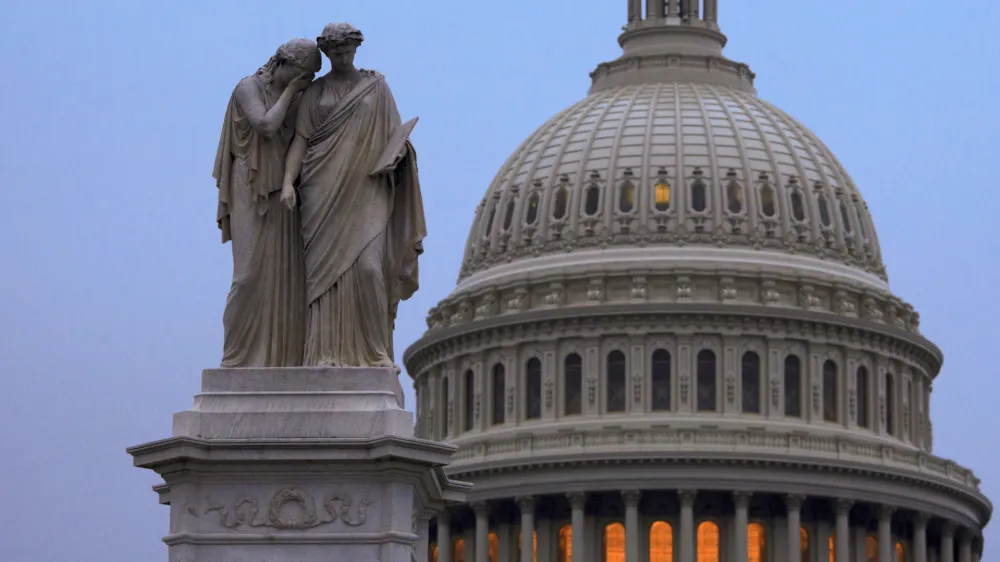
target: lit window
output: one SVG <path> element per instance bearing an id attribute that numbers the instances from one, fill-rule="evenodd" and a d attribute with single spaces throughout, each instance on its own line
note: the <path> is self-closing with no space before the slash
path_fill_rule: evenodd
<path id="1" fill-rule="evenodd" d="M 635 192 L 635 188 L 633 183 L 629 181 L 624 182 L 620 188 L 619 199 L 619 210 L 624 213 L 628 213 L 632 211 L 634 207 Z"/>
<path id="2" fill-rule="evenodd" d="M 710 521 L 704 521 L 698 526 L 697 533 L 697 562 L 720 562 L 720 535 L 718 525 Z"/>
<path id="3" fill-rule="evenodd" d="M 606 526 L 605 531 L 605 562 L 625 562 L 625 530 L 623 525 L 619 523 L 613 523 Z"/>
<path id="4" fill-rule="evenodd" d="M 668 523 L 661 521 L 655 521 L 651 527 L 650 532 L 650 545 L 649 562 L 673 562 L 673 543 L 672 528 Z"/>
<path id="5" fill-rule="evenodd" d="M 492 532 L 488 534 L 488 556 L 489 562 L 499 562 L 499 540 L 496 534 Z"/>
<path id="6" fill-rule="evenodd" d="M 906 558 L 905 551 L 903 544 L 898 541 L 895 545 L 896 562 L 906 562 Z"/>
<path id="7" fill-rule="evenodd" d="M 801 562 L 811 562 L 809 554 L 810 553 L 809 544 L 809 533 L 804 527 L 800 527 L 800 542 Z"/>
<path id="8" fill-rule="evenodd" d="M 561 527 L 559 531 L 558 545 L 557 562 L 572 562 L 572 526 L 568 524 Z"/>
<path id="9" fill-rule="evenodd" d="M 438 558 L 439 550 L 437 545 L 436 544 L 432 544 L 432 546 L 430 556 L 430 562 L 437 562 Z"/>
<path id="10" fill-rule="evenodd" d="M 748 526 L 748 562 L 766 562 L 766 535 L 765 528 L 759 523 L 750 523 Z"/>
<path id="11" fill-rule="evenodd" d="M 455 544 L 454 549 L 453 562 L 466 562 L 465 551 L 465 543 L 463 539 L 458 539 Z"/>
<path id="12" fill-rule="evenodd" d="M 541 396 L 541 363 L 539 359 L 535 358 L 530 358 L 526 365 L 526 419 L 532 420 L 541 418 L 542 403 Z"/>
<path id="13" fill-rule="evenodd" d="M 878 540 L 872 536 L 867 536 L 865 543 L 865 562 L 878 562 Z"/>
<path id="14" fill-rule="evenodd" d="M 661 212 L 669 210 L 671 201 L 671 186 L 665 181 L 659 181 L 654 188 L 654 205 L 656 210 Z"/>
<path id="15" fill-rule="evenodd" d="M 835 547 L 836 549 L 836 536 L 834 532 L 829 538 L 828 542 L 829 554 L 829 562 L 836 562 Z"/>

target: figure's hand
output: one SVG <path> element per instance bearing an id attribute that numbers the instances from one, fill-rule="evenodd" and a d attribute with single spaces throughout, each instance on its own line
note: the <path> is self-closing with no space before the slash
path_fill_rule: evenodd
<path id="1" fill-rule="evenodd" d="M 294 78 L 288 85 L 287 88 L 291 93 L 297 93 L 305 90 L 312 83 L 314 76 L 312 73 L 303 73 Z"/>
<path id="2" fill-rule="evenodd" d="M 285 205 L 287 209 L 294 210 L 297 205 L 297 196 L 293 186 L 287 184 L 282 187 L 280 198 L 280 202 Z"/>

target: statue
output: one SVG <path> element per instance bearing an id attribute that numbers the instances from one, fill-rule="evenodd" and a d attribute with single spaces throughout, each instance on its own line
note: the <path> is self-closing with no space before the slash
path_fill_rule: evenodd
<path id="1" fill-rule="evenodd" d="M 354 67 L 355 52 L 364 40 L 362 33 L 350 24 L 328 24 L 316 43 L 331 62 L 331 71 L 311 84 L 302 95 L 295 126 L 295 137 L 288 151 L 280 199 L 291 209 L 299 208 L 304 246 L 306 308 L 304 365 L 395 367 L 392 345 L 392 332 L 398 303 L 410 297 L 418 288 L 417 262 L 426 230 L 414 148 L 407 138 L 408 130 L 402 123 L 393 97 L 382 74 Z"/>
<path id="2" fill-rule="evenodd" d="M 242 79 L 233 91 L 226 111 L 213 174 L 217 182 L 219 199 L 217 218 L 223 242 L 231 241 L 234 265 L 233 279 L 224 314 L 224 346 L 222 367 L 268 367 L 301 365 L 305 333 L 305 279 L 300 221 L 297 210 L 285 208 L 280 199 L 286 153 L 293 136 L 297 102 L 321 67 L 321 58 L 316 43 L 306 39 L 295 39 L 282 45 L 266 64 L 253 75 Z"/>

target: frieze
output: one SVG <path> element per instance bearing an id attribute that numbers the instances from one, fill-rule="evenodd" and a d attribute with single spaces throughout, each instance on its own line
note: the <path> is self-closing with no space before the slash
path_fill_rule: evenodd
<path id="1" fill-rule="evenodd" d="M 206 498 L 207 505 L 201 512 L 206 515 L 217 511 L 220 526 L 229 529 L 236 529 L 243 526 L 254 527 L 267 527 L 282 530 L 303 530 L 331 523 L 338 519 L 349 527 L 359 527 L 367 521 L 368 507 L 372 504 L 366 491 L 356 505 L 351 494 L 333 491 L 327 493 L 322 503 L 318 503 L 310 493 L 300 488 L 282 488 L 275 493 L 267 505 L 265 512 L 261 512 L 258 500 L 255 496 L 249 495 L 238 498 L 231 503 L 216 503 L 210 498 Z"/>

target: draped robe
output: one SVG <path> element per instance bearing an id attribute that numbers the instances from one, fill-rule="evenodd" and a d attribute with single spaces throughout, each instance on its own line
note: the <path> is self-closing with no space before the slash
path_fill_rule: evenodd
<path id="1" fill-rule="evenodd" d="M 304 92 L 296 123 L 296 133 L 308 140 L 298 186 L 305 255 L 307 310 L 304 365 L 393 366 L 392 329 L 398 302 L 409 298 L 418 288 L 417 261 L 426 231 L 414 149 L 409 143 L 395 171 L 373 177 L 369 174 L 401 121 L 396 104 L 382 74 L 363 70 L 361 81 L 341 97 L 331 74 L 317 80 Z"/>
<path id="2" fill-rule="evenodd" d="M 213 174 L 216 179 L 219 192 L 217 219 L 224 243 L 231 240 L 234 265 L 233 278 L 223 317 L 224 337 L 222 367 L 276 367 L 301 365 L 304 346 L 305 317 L 305 288 L 302 240 L 298 212 L 287 209 L 280 201 L 286 154 L 294 133 L 295 103 L 291 105 L 279 130 L 269 138 L 254 130 L 234 91 L 226 111 Z M 276 101 L 269 95 L 260 77 L 256 75 L 243 79 L 254 83 L 252 88 L 270 111 Z"/>

